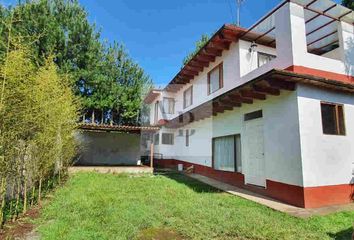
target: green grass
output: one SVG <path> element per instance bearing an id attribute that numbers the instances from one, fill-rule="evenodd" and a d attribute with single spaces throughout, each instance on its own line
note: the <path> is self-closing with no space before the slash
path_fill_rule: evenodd
<path id="1" fill-rule="evenodd" d="M 167 229 L 180 235 L 185 239 L 312 239 L 350 239 L 354 217 L 354 212 L 343 212 L 321 217 L 314 217 L 305 220 L 292 217 L 244 199 L 221 192 L 199 182 L 178 174 L 134 177 L 117 175 L 90 173 L 80 173 L 70 178 L 66 184 L 55 192 L 53 198 L 44 206 L 41 217 L 38 221 L 38 230 L 43 239 L 136 239 L 144 233 L 158 229 Z"/>

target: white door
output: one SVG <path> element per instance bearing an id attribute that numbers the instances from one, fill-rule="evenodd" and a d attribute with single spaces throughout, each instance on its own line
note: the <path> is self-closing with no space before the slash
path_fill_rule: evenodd
<path id="1" fill-rule="evenodd" d="M 265 187 L 266 185 L 265 171 L 264 150 L 263 122 L 261 117 L 253 120 L 245 121 L 245 144 L 246 144 L 245 148 L 246 152 L 245 161 L 245 180 L 246 184 L 250 184 Z"/>

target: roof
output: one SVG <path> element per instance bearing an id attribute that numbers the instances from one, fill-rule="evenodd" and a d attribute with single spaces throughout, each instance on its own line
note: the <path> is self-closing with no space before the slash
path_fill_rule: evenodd
<path id="1" fill-rule="evenodd" d="M 157 131 L 161 128 L 154 126 L 135 126 L 129 125 L 131 126 L 125 125 L 117 125 L 97 124 L 90 124 L 82 123 L 80 124 L 79 125 L 79 129 L 89 131 L 100 131 L 113 132 L 111 131 L 119 132 L 138 133 L 140 133 L 142 131 L 148 131 L 152 132 Z"/>
<path id="2" fill-rule="evenodd" d="M 271 47 L 276 47 L 275 34 L 275 15 L 276 11 L 289 2 L 298 4 L 304 7 L 308 46 L 311 53 L 321 54 L 330 50 L 338 44 L 337 21 L 343 21 L 353 25 L 354 21 L 354 15 L 353 11 L 329 0 L 285 0 L 256 23 L 248 29 L 243 28 L 230 24 L 223 25 L 210 39 L 175 76 L 164 89 L 165 91 L 176 92 L 180 90 L 184 85 L 188 83 L 204 69 L 209 66 L 210 63 L 215 61 L 216 57 L 221 56 L 224 50 L 228 50 L 232 42 L 236 42 L 240 39 Z M 144 103 L 151 103 L 157 97 L 157 93 L 149 93 L 145 99 Z"/>
<path id="3" fill-rule="evenodd" d="M 154 100 L 155 99 L 160 95 L 162 90 L 158 89 L 151 89 L 145 97 L 144 99 L 144 103 L 147 104 L 151 104 Z"/>
<path id="4" fill-rule="evenodd" d="M 346 83 L 339 81 L 306 74 L 301 74 L 285 70 L 274 69 L 248 82 L 214 98 L 213 99 L 198 106 L 180 115 L 166 123 L 165 127 L 176 128 L 181 127 L 192 122 L 201 120 L 223 112 L 227 110 L 231 110 L 237 107 L 240 107 L 244 104 L 253 104 L 254 100 L 266 100 L 268 94 L 278 96 L 281 90 L 292 91 L 296 90 L 296 84 L 299 83 L 316 86 L 321 88 L 350 93 L 354 93 L 354 84 L 350 83 Z"/>

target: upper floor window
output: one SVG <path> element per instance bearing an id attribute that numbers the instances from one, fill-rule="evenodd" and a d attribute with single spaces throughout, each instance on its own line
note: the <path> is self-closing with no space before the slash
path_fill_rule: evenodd
<path id="1" fill-rule="evenodd" d="M 223 87 L 223 64 L 221 63 L 213 69 L 208 73 L 208 94 L 210 94 L 218 90 Z"/>
<path id="2" fill-rule="evenodd" d="M 174 114 L 175 102 L 173 98 L 169 98 L 165 97 L 163 99 L 163 112 L 167 114 Z"/>
<path id="3" fill-rule="evenodd" d="M 324 134 L 337 135 L 345 135 L 345 127 L 344 120 L 343 105 L 338 104 L 328 103 L 322 102 L 321 105 L 322 124 L 323 132 Z"/>
<path id="4" fill-rule="evenodd" d="M 260 52 L 258 52 L 258 67 L 260 67 L 265 64 L 269 62 L 275 58 L 277 57 L 273 55 Z"/>
<path id="5" fill-rule="evenodd" d="M 190 87 L 184 91 L 183 96 L 183 104 L 184 108 L 186 108 L 192 105 L 193 103 L 193 86 Z"/>

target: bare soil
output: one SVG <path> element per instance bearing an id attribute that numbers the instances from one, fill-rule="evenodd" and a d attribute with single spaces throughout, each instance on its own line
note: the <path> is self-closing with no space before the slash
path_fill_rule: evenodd
<path id="1" fill-rule="evenodd" d="M 34 226 L 33 220 L 37 219 L 39 217 L 40 211 L 40 206 L 39 208 L 38 206 L 31 209 L 25 214 L 21 216 L 16 221 L 5 224 L 4 229 L 0 230 L 0 240 L 11 240 L 24 239 L 28 240 L 33 239 L 38 239 L 38 237 L 34 232 L 35 224 Z"/>

